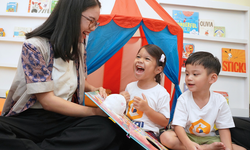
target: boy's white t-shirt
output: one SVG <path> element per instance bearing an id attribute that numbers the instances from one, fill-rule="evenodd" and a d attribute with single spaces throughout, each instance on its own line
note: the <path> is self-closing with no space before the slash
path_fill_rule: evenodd
<path id="1" fill-rule="evenodd" d="M 135 109 L 133 106 L 133 101 L 134 95 L 143 99 L 142 94 L 143 93 L 146 97 L 149 106 L 157 112 L 163 114 L 166 118 L 170 118 L 170 109 L 169 104 L 170 100 L 170 96 L 169 94 L 164 87 L 158 84 L 154 87 L 149 89 L 143 90 L 145 89 L 140 89 L 137 85 L 137 81 L 128 84 L 125 90 L 126 92 L 127 90 L 130 95 L 130 100 L 126 109 L 126 115 L 137 125 L 146 131 L 153 131 L 157 136 L 159 133 L 159 129 L 163 128 L 165 128 L 152 122 L 144 113 L 140 111 Z"/>
<path id="2" fill-rule="evenodd" d="M 184 127 L 185 131 L 188 133 L 194 134 L 198 136 L 216 136 L 215 132 L 214 125 L 219 129 L 231 128 L 235 126 L 233 120 L 231 112 L 226 100 L 221 94 L 215 93 L 210 91 L 210 97 L 208 102 L 201 110 L 199 107 L 195 102 L 193 98 L 192 94 L 189 90 L 185 92 L 178 98 L 173 120 L 172 125 L 176 125 Z"/>

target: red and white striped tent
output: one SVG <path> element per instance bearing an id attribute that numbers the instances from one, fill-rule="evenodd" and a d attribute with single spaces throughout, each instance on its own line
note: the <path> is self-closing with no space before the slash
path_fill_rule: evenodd
<path id="1" fill-rule="evenodd" d="M 163 8 L 154 0 L 100 0 L 102 6 L 101 10 L 101 14 L 99 19 L 100 25 L 96 30 L 89 35 L 87 46 L 87 64 L 89 76 L 87 80 L 96 87 L 102 86 L 112 91 L 112 93 L 118 93 L 125 90 L 126 85 L 131 82 L 136 80 L 133 73 L 132 65 L 136 55 L 140 47 L 146 44 L 154 44 L 160 47 L 166 55 L 167 61 L 164 70 L 165 77 L 162 84 L 172 96 L 172 101 L 175 107 L 176 100 L 181 93 L 179 86 L 179 82 L 181 71 L 182 50 L 183 44 L 183 31 L 181 28 Z"/>

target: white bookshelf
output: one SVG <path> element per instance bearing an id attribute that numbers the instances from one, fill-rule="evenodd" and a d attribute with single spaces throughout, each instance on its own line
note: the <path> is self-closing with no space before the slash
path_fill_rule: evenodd
<path id="1" fill-rule="evenodd" d="M 209 37 L 205 36 L 197 35 L 184 34 L 183 41 L 185 43 L 193 43 L 195 46 L 195 51 L 208 51 L 212 53 L 221 60 L 221 48 L 244 49 L 246 53 L 246 65 L 247 73 L 241 73 L 229 72 L 221 71 L 217 82 L 211 86 L 211 91 L 225 91 L 229 93 L 229 105 L 234 116 L 240 116 L 249 117 L 249 53 L 249 7 L 243 6 L 220 2 L 209 0 L 188 0 L 190 1 L 182 0 L 157 0 L 160 4 L 168 13 L 172 17 L 172 10 L 178 10 L 199 12 L 199 19 L 210 19 L 214 20 L 214 26 L 225 26 L 226 30 L 226 37 Z M 181 76 L 180 85 L 181 90 L 183 90 L 183 84 L 185 80 L 185 68 L 182 68 L 182 72 Z"/>
<path id="2" fill-rule="evenodd" d="M 7 3 L 13 1 L 11 0 L 0 0 L 0 28 L 3 28 L 6 34 L 6 36 L 4 37 L 0 37 L 0 97 L 5 97 L 5 92 L 9 89 L 14 78 L 17 67 L 17 65 L 20 55 L 22 47 L 23 41 L 24 43 L 25 38 L 23 38 L 13 37 L 14 29 L 16 27 L 30 27 L 34 29 L 43 23 L 50 14 L 42 14 L 28 13 L 28 8 L 29 0 L 18 0 L 18 7 L 17 12 L 6 12 L 6 9 Z"/>

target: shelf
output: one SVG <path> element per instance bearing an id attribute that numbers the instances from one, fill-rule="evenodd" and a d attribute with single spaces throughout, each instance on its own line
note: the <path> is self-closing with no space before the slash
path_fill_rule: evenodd
<path id="1" fill-rule="evenodd" d="M 44 14 L 30 13 L 25 13 L 11 12 L 3 12 L 5 13 L 0 13 L 0 16 L 5 17 L 19 17 L 34 18 L 48 18 L 50 14 Z"/>
<path id="2" fill-rule="evenodd" d="M 247 78 L 247 73 L 243 73 L 229 72 L 221 71 L 219 75 L 220 76 L 225 76 L 236 77 Z"/>
<path id="3" fill-rule="evenodd" d="M 0 62 L 0 68 L 3 68 L 1 67 L 6 68 L 17 68 L 17 64 L 1 64 Z"/>
<path id="4" fill-rule="evenodd" d="M 212 37 L 197 35 L 188 34 L 184 34 L 184 39 L 188 39 L 201 40 L 207 41 L 220 42 L 232 43 L 241 44 L 246 44 L 249 42 L 245 39 L 236 39 L 221 37 Z"/>
<path id="5" fill-rule="evenodd" d="M 219 76 L 223 76 L 234 77 L 247 78 L 248 77 L 247 73 L 243 73 L 231 72 L 220 71 L 220 72 Z M 185 68 L 182 67 L 181 70 L 182 73 L 185 73 Z"/>
<path id="6" fill-rule="evenodd" d="M 15 37 L 10 38 L 4 37 L 0 37 L 0 43 L 1 41 L 6 42 L 14 42 L 23 43 L 25 39 L 26 38 L 20 38 L 22 37 L 18 38 L 20 37 L 13 38 Z"/>
<path id="7" fill-rule="evenodd" d="M 245 6 L 237 5 L 228 3 L 220 2 L 209 1 L 205 1 L 189 0 L 187 5 L 187 1 L 185 0 L 166 0 L 157 0 L 159 4 L 173 5 L 184 6 L 192 7 L 205 8 L 210 9 L 227 10 L 234 11 L 247 12 L 249 11 L 249 7 Z"/>

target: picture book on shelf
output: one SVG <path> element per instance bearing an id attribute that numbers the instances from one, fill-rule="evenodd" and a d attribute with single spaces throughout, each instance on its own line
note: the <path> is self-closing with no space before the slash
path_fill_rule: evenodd
<path id="1" fill-rule="evenodd" d="M 50 14 L 54 9 L 54 8 L 59 0 L 51 0 L 51 5 Z"/>
<path id="2" fill-rule="evenodd" d="M 190 43 L 183 43 L 183 48 L 182 63 L 182 67 L 185 67 L 185 63 L 190 54 L 194 52 L 195 48 L 194 44 Z"/>
<path id="3" fill-rule="evenodd" d="M 9 2 L 7 3 L 6 12 L 17 12 L 18 4 L 17 2 Z"/>
<path id="4" fill-rule="evenodd" d="M 245 50 L 239 49 L 223 48 L 222 49 L 222 71 L 232 72 L 245 73 L 246 73 L 246 67 Z"/>
<path id="5" fill-rule="evenodd" d="M 221 26 L 214 26 L 214 36 L 217 37 L 225 37 L 225 27 Z"/>
<path id="6" fill-rule="evenodd" d="M 5 32 L 3 28 L 0 28 L 0 37 L 5 37 Z"/>
<path id="7" fill-rule="evenodd" d="M 214 22 L 213 20 L 203 19 L 199 19 L 199 35 L 212 36 L 214 36 Z"/>
<path id="8" fill-rule="evenodd" d="M 25 37 L 25 33 L 31 32 L 32 30 L 32 28 L 28 27 L 16 27 L 15 26 L 14 31 L 13 37 Z"/>
<path id="9" fill-rule="evenodd" d="M 193 35 L 198 35 L 199 29 L 198 31 L 199 23 L 199 12 L 185 11 L 177 10 L 173 10 L 173 14 L 172 18 L 182 27 L 184 33 L 195 34 Z"/>
<path id="10" fill-rule="evenodd" d="M 28 13 L 49 13 L 50 7 L 50 0 L 29 0 L 28 11 Z"/>
<path id="11" fill-rule="evenodd" d="M 222 91 L 214 91 L 212 92 L 218 93 L 222 95 L 226 98 L 228 105 L 229 103 L 229 97 L 228 92 Z"/>
<path id="12" fill-rule="evenodd" d="M 85 94 L 109 116 L 111 120 L 119 125 L 127 134 L 127 135 L 138 143 L 143 147 L 146 149 L 155 150 L 159 149 L 162 150 L 168 150 L 162 144 L 153 137 L 147 133 L 142 129 L 136 125 L 124 114 L 122 116 L 115 113 L 103 104 L 104 98 L 102 98 L 98 92 L 85 92 Z"/>

